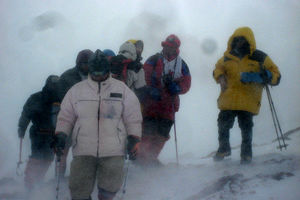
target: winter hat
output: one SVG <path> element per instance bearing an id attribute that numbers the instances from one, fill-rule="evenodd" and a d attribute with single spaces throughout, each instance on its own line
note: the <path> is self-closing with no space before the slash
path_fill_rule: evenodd
<path id="1" fill-rule="evenodd" d="M 90 57 L 93 53 L 90 49 L 86 49 L 81 51 L 80 51 L 77 56 L 76 61 L 76 65 L 83 63 L 88 63 L 88 61 Z"/>
<path id="2" fill-rule="evenodd" d="M 105 75 L 109 73 L 109 69 L 110 65 L 108 60 L 107 60 L 106 56 L 101 50 L 97 49 L 93 55 L 92 55 L 88 61 L 88 63 L 89 73 L 93 75 Z"/>
<path id="3" fill-rule="evenodd" d="M 131 39 L 126 42 L 130 42 L 135 45 L 136 49 L 142 52 L 144 47 L 144 44 L 142 40 L 137 40 Z"/>
<path id="4" fill-rule="evenodd" d="M 120 55 L 122 55 L 128 59 L 130 59 L 134 61 L 135 61 L 137 57 L 135 45 L 130 42 L 126 41 L 128 42 L 123 43 L 120 47 L 119 52 Z"/>
<path id="5" fill-rule="evenodd" d="M 110 49 L 105 49 L 104 51 L 103 49 L 103 54 L 109 57 L 116 56 L 114 52 Z"/>
<path id="6" fill-rule="evenodd" d="M 135 45 L 136 49 L 138 46 L 139 48 L 143 48 L 144 46 L 144 44 L 142 40 L 137 40 L 131 39 L 126 42 L 130 42 Z"/>
<path id="7" fill-rule="evenodd" d="M 179 48 L 181 44 L 180 40 L 179 39 L 176 35 L 172 34 L 168 36 L 165 41 L 161 42 L 161 44 L 163 47 L 166 46 L 177 48 Z"/>

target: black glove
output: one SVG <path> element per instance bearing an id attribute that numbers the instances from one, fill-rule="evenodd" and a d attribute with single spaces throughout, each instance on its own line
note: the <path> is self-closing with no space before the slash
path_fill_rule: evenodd
<path id="1" fill-rule="evenodd" d="M 129 156 L 130 161 L 131 160 L 135 160 L 137 156 L 139 149 L 140 142 L 140 138 L 136 136 L 129 135 L 127 138 L 128 142 L 127 143 L 127 152 Z"/>
<path id="2" fill-rule="evenodd" d="M 66 143 L 66 141 L 68 137 L 65 133 L 61 132 L 59 132 L 55 134 L 54 139 L 54 148 L 56 155 L 60 157 L 62 154 L 63 156 L 63 151 L 65 147 Z"/>
<path id="3" fill-rule="evenodd" d="M 180 94 L 181 88 L 178 83 L 174 81 L 172 75 L 170 74 L 165 75 L 163 77 L 163 81 L 168 90 L 171 95 L 177 95 L 179 92 Z"/>
<path id="4" fill-rule="evenodd" d="M 173 82 L 173 76 L 171 74 L 167 74 L 162 77 L 163 81 L 163 83 L 167 86 Z"/>
<path id="5" fill-rule="evenodd" d="M 130 63 L 129 63 L 127 67 L 127 69 L 132 70 L 136 73 L 140 72 L 139 71 L 142 67 L 143 66 L 142 63 L 141 63 L 138 61 L 134 61 Z"/>

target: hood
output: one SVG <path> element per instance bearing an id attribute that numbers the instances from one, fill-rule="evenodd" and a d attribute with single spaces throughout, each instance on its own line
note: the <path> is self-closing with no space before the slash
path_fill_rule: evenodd
<path id="1" fill-rule="evenodd" d="M 135 45 L 130 42 L 126 41 L 128 42 L 123 43 L 120 47 L 119 52 L 120 55 L 122 55 L 128 59 L 130 59 L 134 61 L 137 57 Z"/>
<path id="2" fill-rule="evenodd" d="M 55 75 L 50 75 L 47 79 L 45 84 L 42 90 L 42 96 L 43 100 L 45 103 L 49 103 L 58 102 L 59 100 L 58 96 L 59 88 L 59 76 Z"/>
<path id="3" fill-rule="evenodd" d="M 252 31 L 249 27 L 243 27 L 236 29 L 234 33 L 232 35 L 228 41 L 227 45 L 227 49 L 226 53 L 229 53 L 231 50 L 231 44 L 234 38 L 242 36 L 243 37 L 247 40 L 250 45 L 250 54 L 251 54 L 255 51 L 256 47 L 256 43 L 254 35 Z"/>

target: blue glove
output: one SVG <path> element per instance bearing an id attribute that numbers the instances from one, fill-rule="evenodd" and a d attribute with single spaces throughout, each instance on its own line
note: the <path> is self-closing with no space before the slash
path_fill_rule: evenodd
<path id="1" fill-rule="evenodd" d="M 262 70 L 261 75 L 261 76 L 263 80 L 263 84 L 269 84 L 271 82 L 272 78 L 272 73 L 268 70 Z"/>
<path id="2" fill-rule="evenodd" d="M 264 70 L 261 72 L 243 72 L 241 75 L 241 82 L 246 83 L 255 83 L 266 84 L 270 82 L 272 78 L 272 75 L 270 71 L 268 70 Z"/>
<path id="3" fill-rule="evenodd" d="M 175 82 L 170 82 L 167 86 L 168 90 L 172 95 L 176 95 L 181 92 L 181 87 Z"/>
<path id="4" fill-rule="evenodd" d="M 160 90 L 154 87 L 150 87 L 149 90 L 150 97 L 154 100 L 158 101 L 161 100 L 161 94 Z"/>

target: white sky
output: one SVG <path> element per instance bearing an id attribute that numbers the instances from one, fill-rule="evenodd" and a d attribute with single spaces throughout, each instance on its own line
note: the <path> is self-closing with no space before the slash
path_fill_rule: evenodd
<path id="1" fill-rule="evenodd" d="M 282 80 L 279 86 L 272 88 L 273 99 L 280 119 L 283 131 L 287 131 L 300 125 L 300 108 L 299 104 L 300 90 L 299 78 L 300 44 L 300 3 L 296 0 L 255 0 L 251 1 L 241 0 L 213 0 L 209 1 L 191 0 L 179 1 L 143 0 L 113 0 L 107 1 L 87 0 L 83 1 L 79 0 L 68 1 L 56 0 L 49 1 L 31 0 L 0 0 L 0 7 L 0 77 L 1 81 L 0 88 L 0 176 L 6 172 L 12 173 L 18 158 L 18 148 L 17 123 L 26 99 L 33 93 L 41 90 L 48 75 L 53 74 L 59 75 L 64 71 L 74 66 L 78 51 L 88 48 L 92 50 L 109 48 L 117 52 L 119 46 L 125 41 L 132 38 L 143 39 L 145 46 L 143 55 L 144 59 L 161 50 L 160 42 L 168 35 L 173 33 L 178 35 L 182 41 L 181 56 L 188 63 L 192 77 L 192 86 L 189 93 L 181 97 L 181 106 L 180 111 L 176 116 L 179 154 L 182 156 L 188 154 L 199 154 L 203 156 L 217 148 L 217 126 L 216 122 L 218 113 L 216 102 L 219 92 L 219 86 L 213 81 L 212 74 L 214 65 L 226 49 L 227 41 L 236 28 L 243 26 L 248 26 L 252 28 L 256 38 L 257 48 L 266 52 L 278 66 L 282 74 Z M 275 139 L 275 134 L 268 103 L 264 94 L 261 112 L 254 120 L 254 143 L 260 144 Z M 215 52 L 209 55 L 205 54 L 201 48 L 201 42 L 209 37 L 217 42 L 217 48 Z M 161 159 L 175 159 L 174 137 L 172 132 L 172 136 L 162 153 Z M 240 132 L 236 123 L 231 133 L 231 145 L 240 145 Z M 37 24 L 36 17 L 41 15 L 55 23 L 49 28 Z M 27 132 L 23 158 L 27 158 L 30 150 L 29 135 Z M 6 162 L 1 161 L 5 158 Z"/>

